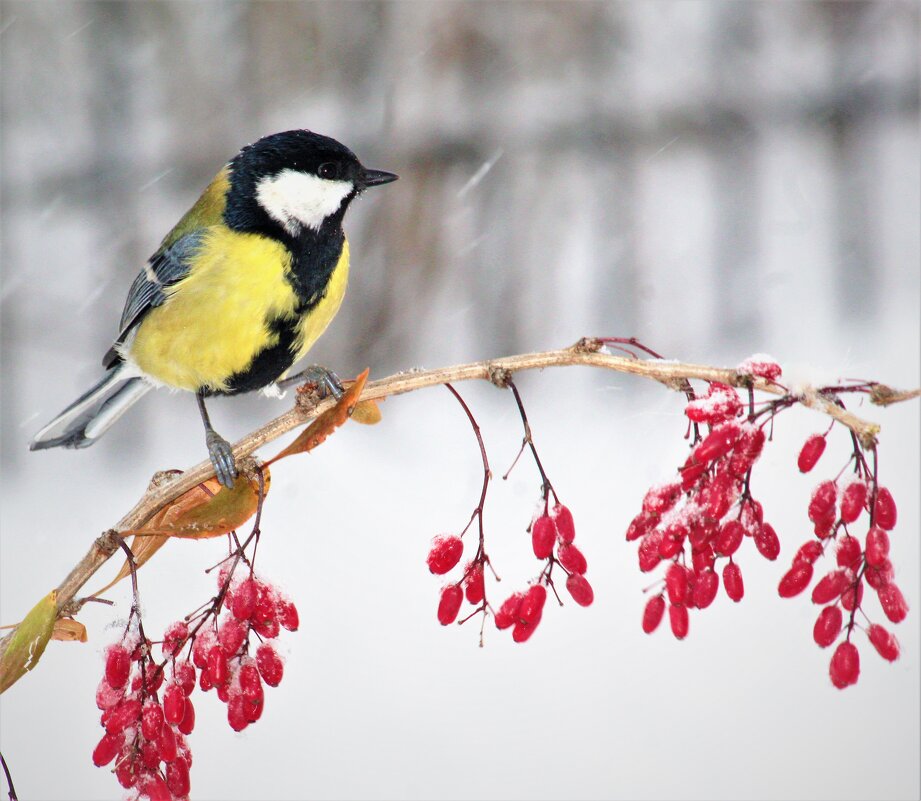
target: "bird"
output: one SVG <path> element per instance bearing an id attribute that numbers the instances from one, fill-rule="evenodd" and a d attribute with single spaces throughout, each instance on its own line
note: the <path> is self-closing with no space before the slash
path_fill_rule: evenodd
<path id="1" fill-rule="evenodd" d="M 349 270 L 349 244 L 341 225 L 350 203 L 366 189 L 396 181 L 397 174 L 364 167 L 353 152 L 333 138 L 302 129 L 271 134 L 243 147 L 217 174 L 190 209 L 171 230 L 131 284 L 113 345 L 103 357 L 104 376 L 35 435 L 29 449 L 84 448 L 94 444 L 132 405 L 153 388 L 162 386 L 194 393 L 205 431 L 206 447 L 220 485 L 231 489 L 238 472 L 230 444 L 212 428 L 205 398 L 260 390 L 272 395 L 297 361 L 304 357 L 338 312 L 346 289 Z M 318 377 L 335 395 L 342 392 L 334 373 L 314 365 L 303 374 Z"/>

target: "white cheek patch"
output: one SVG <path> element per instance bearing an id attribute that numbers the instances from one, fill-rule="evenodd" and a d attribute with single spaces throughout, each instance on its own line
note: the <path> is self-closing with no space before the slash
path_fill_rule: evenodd
<path id="1" fill-rule="evenodd" d="M 295 235 L 301 226 L 318 230 L 325 219 L 338 210 L 344 200 L 353 190 L 353 184 L 349 181 L 328 180 L 309 174 L 287 169 L 275 176 L 263 178 L 256 185 L 256 195 L 259 203 L 271 217 L 283 225 L 290 235 Z"/>

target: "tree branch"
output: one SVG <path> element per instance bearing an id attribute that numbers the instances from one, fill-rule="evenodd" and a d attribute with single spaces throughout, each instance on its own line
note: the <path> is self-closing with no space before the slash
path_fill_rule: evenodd
<path id="1" fill-rule="evenodd" d="M 753 389 L 798 403 L 832 418 L 852 431 L 864 448 L 874 447 L 880 425 L 862 419 L 843 408 L 836 399 L 842 388 L 834 393 L 811 387 L 799 388 L 795 394 L 781 385 L 731 369 L 653 359 L 642 359 L 612 355 L 604 351 L 601 340 L 583 339 L 570 348 L 518 355 L 428 370 L 415 370 L 399 373 L 367 384 L 360 400 L 377 400 L 438 385 L 476 379 L 487 380 L 504 389 L 509 374 L 526 370 L 565 366 L 587 366 L 650 378 L 678 391 L 685 391 L 689 379 L 723 383 L 738 388 Z M 118 537 L 124 537 L 143 526 L 156 512 L 215 474 L 210 461 L 205 461 L 178 475 L 158 474 L 138 503 L 111 529 L 102 534 L 57 589 L 58 611 L 74 612 L 80 604 L 74 603 L 77 593 L 119 548 Z M 333 398 L 311 403 L 299 395 L 295 407 L 242 438 L 233 447 L 234 456 L 242 467 L 256 450 L 292 430 L 305 424 L 335 403 Z M 876 382 L 853 387 L 870 393 L 871 402 L 883 405 L 918 397 L 921 390 L 897 391 Z M 0 657 L 5 651 L 14 630 L 0 640 Z"/>

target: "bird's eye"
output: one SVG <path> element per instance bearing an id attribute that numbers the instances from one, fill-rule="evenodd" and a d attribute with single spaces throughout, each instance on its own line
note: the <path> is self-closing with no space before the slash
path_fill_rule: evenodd
<path id="1" fill-rule="evenodd" d="M 324 179 L 331 180 L 335 179 L 338 174 L 338 168 L 336 164 L 332 162 L 327 162 L 319 165 L 317 172 L 318 176 Z"/>

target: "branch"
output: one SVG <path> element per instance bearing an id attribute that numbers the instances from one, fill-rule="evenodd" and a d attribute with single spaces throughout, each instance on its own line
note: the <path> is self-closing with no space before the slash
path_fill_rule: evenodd
<path id="1" fill-rule="evenodd" d="M 583 339 L 570 348 L 518 355 L 428 370 L 414 370 L 400 373 L 366 384 L 361 401 L 377 400 L 447 383 L 476 379 L 487 380 L 502 388 L 506 388 L 508 375 L 525 370 L 578 365 L 605 369 L 650 378 L 678 391 L 686 391 L 688 379 L 722 383 L 738 388 L 753 389 L 784 398 L 820 412 L 847 427 L 865 448 L 873 448 L 880 425 L 862 419 L 843 408 L 836 398 L 843 388 L 801 388 L 794 394 L 781 385 L 736 370 L 654 359 L 649 360 L 612 355 L 603 351 L 603 343 L 596 339 Z M 215 474 L 210 461 L 205 461 L 178 475 L 159 473 L 138 503 L 111 529 L 102 534 L 57 589 L 58 612 L 74 613 L 83 603 L 74 599 L 81 588 L 119 548 L 119 539 L 140 528 L 161 509 Z M 257 449 L 310 421 L 335 403 L 332 398 L 313 403 L 300 394 L 295 407 L 239 440 L 233 447 L 234 456 L 241 468 Z M 885 405 L 918 397 L 921 389 L 901 392 L 877 383 L 868 383 L 851 388 L 868 392 L 872 403 Z M 4 653 L 14 630 L 0 641 L 0 657 Z"/>

